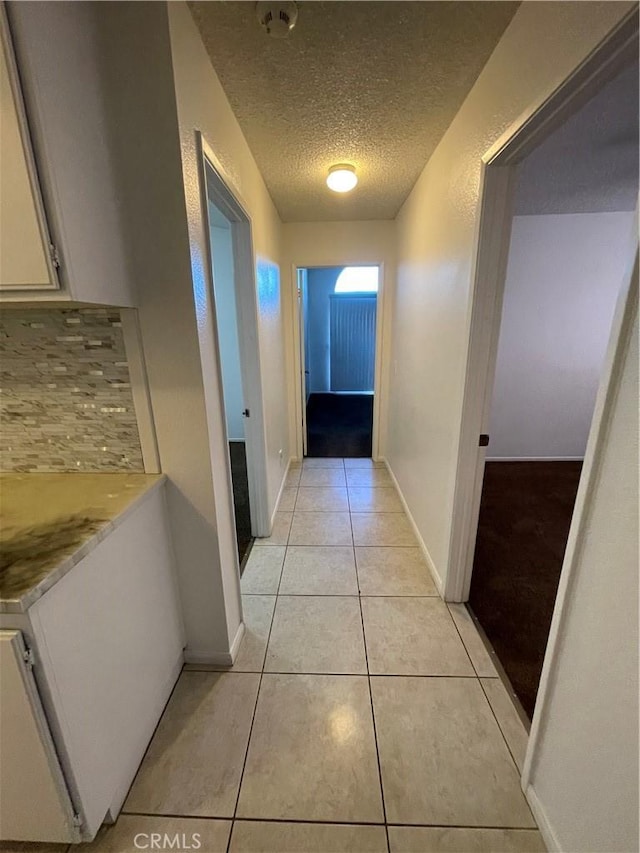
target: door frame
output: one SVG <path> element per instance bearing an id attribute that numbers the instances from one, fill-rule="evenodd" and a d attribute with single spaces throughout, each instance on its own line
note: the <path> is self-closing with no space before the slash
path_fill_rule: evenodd
<path id="1" fill-rule="evenodd" d="M 300 369 L 299 379 L 301 402 L 302 400 L 301 411 L 302 456 L 306 458 L 308 439 L 306 416 L 307 392 L 307 375 L 309 375 L 306 358 L 307 337 L 305 331 L 305 313 L 304 309 L 305 295 L 308 303 L 308 283 L 306 274 L 307 268 L 297 268 L 295 273 L 296 279 L 298 327 L 299 331 Z M 301 287 L 302 272 L 305 272 L 304 283 L 305 293 Z"/>
<path id="2" fill-rule="evenodd" d="M 638 57 L 638 10 L 633 9 L 572 75 L 541 105 L 530 110 L 483 156 L 479 221 L 477 226 L 474 289 L 455 488 L 450 561 L 444 598 L 453 601 L 466 601 L 470 588 L 484 463 L 484 450 L 478 447 L 478 436 L 486 431 L 488 408 L 492 394 L 510 231 L 515 167 L 544 137 L 620 70 L 629 57 Z M 559 849 L 532 787 L 538 753 L 538 745 L 545 729 L 566 618 L 588 521 L 626 347 L 638 301 L 638 212 L 636 207 L 636 235 L 630 235 L 627 272 L 621 286 L 600 381 L 564 559 L 520 783 L 549 849 Z"/>
<path id="3" fill-rule="evenodd" d="M 486 448 L 478 446 L 479 435 L 488 432 L 512 222 L 516 169 L 524 158 L 638 54 L 638 25 L 637 10 L 633 8 L 579 67 L 542 103 L 531 107 L 491 147 L 482 157 L 480 184 L 480 209 L 476 229 L 472 304 L 454 493 L 448 569 L 444 592 L 445 601 L 467 602 L 471 582 L 486 453 Z M 586 455 L 580 483 L 588 476 Z M 594 414 L 590 435 L 599 427 Z M 611 334 L 620 334 L 614 324 Z M 616 345 L 612 336 L 609 347 Z"/>
<path id="4" fill-rule="evenodd" d="M 303 459 L 303 430 L 306 426 L 306 403 L 303 398 L 304 363 L 301 350 L 301 320 L 300 296 L 298 288 L 298 269 L 322 269 L 338 267 L 365 266 L 377 267 L 379 271 L 378 289 L 376 307 L 376 328 L 372 444 L 372 458 L 376 460 L 380 459 L 380 443 L 382 403 L 381 399 L 383 382 L 382 368 L 383 362 L 383 338 L 385 295 L 385 265 L 383 261 L 337 261 L 318 263 L 300 261 L 293 263 L 291 277 L 292 289 L 294 353 L 295 399 L 295 418 L 296 424 L 295 441 L 297 459 Z"/>
<path id="5" fill-rule="evenodd" d="M 212 308 L 214 342 L 226 447 L 227 477 L 226 489 L 235 521 L 231 467 L 228 449 L 228 438 L 219 343 L 208 205 L 210 200 L 231 223 L 240 362 L 245 407 L 250 410 L 250 416 L 244 418 L 248 485 L 252 535 L 256 538 L 270 536 L 271 522 L 268 507 L 267 451 L 262 376 L 259 343 L 257 290 L 251 218 L 246 205 L 213 151 L 200 131 L 195 131 L 201 201 L 202 219 L 206 226 L 204 243 L 206 254 L 203 266 Z"/>

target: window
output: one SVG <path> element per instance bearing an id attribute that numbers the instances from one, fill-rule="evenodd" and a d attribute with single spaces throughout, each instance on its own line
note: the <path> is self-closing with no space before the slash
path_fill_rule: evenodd
<path id="1" fill-rule="evenodd" d="M 378 281 L 379 269 L 375 266 L 354 266 L 352 267 L 347 267 L 339 274 L 335 287 L 335 293 L 378 293 Z"/>

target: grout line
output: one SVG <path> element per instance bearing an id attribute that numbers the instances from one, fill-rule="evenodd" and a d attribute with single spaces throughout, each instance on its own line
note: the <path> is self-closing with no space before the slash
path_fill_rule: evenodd
<path id="1" fill-rule="evenodd" d="M 482 678 L 478 678 L 480 686 L 494 718 L 504 742 L 515 767 L 517 775 L 521 780 L 522 774 L 511 748 L 508 742 L 500 722 L 491 702 L 482 682 Z M 535 822 L 537 827 L 537 821 L 529 805 L 526 795 L 525 800 Z"/>
<path id="2" fill-rule="evenodd" d="M 230 670 L 227 668 L 219 670 L 209 669 L 196 669 L 190 668 L 195 665 L 190 665 L 188 672 L 209 673 L 216 673 L 225 672 L 229 674 L 260 674 L 260 672 L 270 675 L 293 675 L 316 676 L 327 676 L 362 677 L 367 675 L 367 672 L 342 672 L 316 671 L 285 671 L 279 670 L 275 671 L 267 670 Z M 443 679 L 477 679 L 477 675 L 439 674 L 390 673 L 378 672 L 380 673 L 370 673 L 370 677 L 381 678 L 402 678 Z"/>
<path id="3" fill-rule="evenodd" d="M 409 594 L 393 595 L 389 594 L 379 595 L 361 594 L 350 592 L 324 593 L 320 592 L 302 593 L 293 593 L 285 591 L 276 594 L 284 597 L 301 597 L 324 598 L 332 598 L 336 597 L 345 598 L 354 598 L 358 597 L 367 598 L 400 598 L 439 599 L 438 595 Z M 277 593 L 243 593 L 245 595 L 268 596 L 272 597 Z"/>
<path id="4" fill-rule="evenodd" d="M 441 600 L 437 592 L 430 595 L 424 594 L 399 593 L 397 594 L 373 594 L 368 593 L 359 595 L 363 598 L 414 598 L 437 599 Z M 290 597 L 318 597 L 322 598 L 345 597 L 358 597 L 358 593 L 330 593 L 320 592 L 306 593 L 284 592 L 279 595 Z M 242 592 L 243 596 L 263 596 L 274 597 L 275 592 Z M 499 679 L 499 676 L 479 676 L 490 678 Z M 324 546 L 307 546 L 310 547 L 326 547 Z M 339 546 L 343 548 L 349 546 Z M 293 547 L 301 547 L 299 546 L 290 546 Z"/>
<path id="5" fill-rule="evenodd" d="M 446 601 L 443 601 L 448 616 L 451 621 L 463 647 L 476 678 L 480 681 L 480 678 L 475 665 L 456 622 L 450 610 Z"/>
<path id="6" fill-rule="evenodd" d="M 476 675 L 477 680 L 497 726 L 510 757 L 514 765 L 517 775 L 521 780 L 521 773 L 510 746 L 506 738 L 496 714 L 487 694 L 483 684 L 482 679 L 479 675 L 456 622 L 447 605 L 447 610 L 464 647 L 472 667 Z M 537 826 L 537 822 L 526 797 L 524 797 L 527 806 Z"/>
<path id="7" fill-rule="evenodd" d="M 530 826 L 481 825 L 475 824 L 471 825 L 459 824 L 390 822 L 386 824 L 379 822 L 361 820 L 355 821 L 291 818 L 242 817 L 234 819 L 228 816 L 214 815 L 161 813 L 135 812 L 128 812 L 126 816 L 139 817 L 162 818 L 211 821 L 237 821 L 259 823 L 282 824 L 306 824 L 352 826 L 380 826 L 418 828 L 428 828 L 435 827 L 444 829 L 503 830 L 538 833 L 540 829 Z M 75 845 L 71 844 L 68 850 L 72 850 Z"/>
<path id="8" fill-rule="evenodd" d="M 370 703 L 375 747 L 382 807 L 387 848 L 387 853 L 391 853 L 383 784 L 377 732 L 373 703 L 370 672 L 362 606 L 362 597 L 360 594 L 360 585 L 354 544 L 353 549 L 353 553 L 357 584 L 359 593 L 358 598 L 361 620 L 363 641 L 367 676 L 367 681 Z M 353 539 L 352 515 L 350 511 L 349 515 L 352 534 Z"/>
<path id="9" fill-rule="evenodd" d="M 350 545 L 337 545 L 333 544 L 325 545 L 315 545 L 303 544 L 299 545 L 289 544 L 288 546 L 283 544 L 279 545 L 274 545 L 261 543 L 256 539 L 252 549 L 257 548 L 291 547 L 300 548 L 338 548 L 353 547 Z M 353 545 L 357 549 L 412 549 L 416 551 L 421 551 L 418 545 L 384 545 L 368 544 L 366 545 Z M 347 514 L 347 511 L 343 511 L 339 514 Z"/>
<path id="10" fill-rule="evenodd" d="M 274 606 L 270 623 L 258 685 L 251 723 L 240 776 L 235 804 L 232 819 L 232 823 L 225 853 L 229 853 L 237 812 L 244 776 L 255 720 L 259 700 L 270 639 L 274 621 L 278 600 L 278 596 L 284 568 L 284 563 L 286 559 L 286 545 L 285 552 L 282 563 L 275 598 Z M 292 524 L 289 529 L 289 533 L 287 537 L 287 544 L 290 534 Z"/>

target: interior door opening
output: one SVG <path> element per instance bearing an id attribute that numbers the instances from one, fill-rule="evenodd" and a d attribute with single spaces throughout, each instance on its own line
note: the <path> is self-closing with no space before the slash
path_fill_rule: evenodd
<path id="1" fill-rule="evenodd" d="M 208 206 L 213 283 L 227 435 L 232 484 L 238 557 L 241 569 L 253 541 L 251 523 L 245 429 L 245 397 L 241 366 L 232 229 L 232 224 L 209 198 Z"/>
<path id="2" fill-rule="evenodd" d="M 486 458 L 469 600 L 470 606 L 495 651 L 528 718 L 533 714 L 582 466 L 616 306 L 634 248 L 633 234 L 638 192 L 638 62 L 623 69 L 518 165 L 512 223 L 490 410 L 490 441 Z"/>
<path id="3" fill-rule="evenodd" d="M 312 457 L 371 457 L 373 446 L 379 275 L 379 266 L 345 266 L 297 268 L 300 341 L 301 387 L 304 455 Z"/>

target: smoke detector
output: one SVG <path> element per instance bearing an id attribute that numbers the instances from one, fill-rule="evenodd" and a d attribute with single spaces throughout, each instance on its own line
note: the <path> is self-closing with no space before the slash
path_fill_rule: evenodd
<path id="1" fill-rule="evenodd" d="M 292 0 L 284 0 L 280 2 L 256 2 L 256 14 L 259 22 L 267 34 L 272 37 L 281 39 L 287 37 L 296 24 L 298 13 L 297 3 Z"/>

